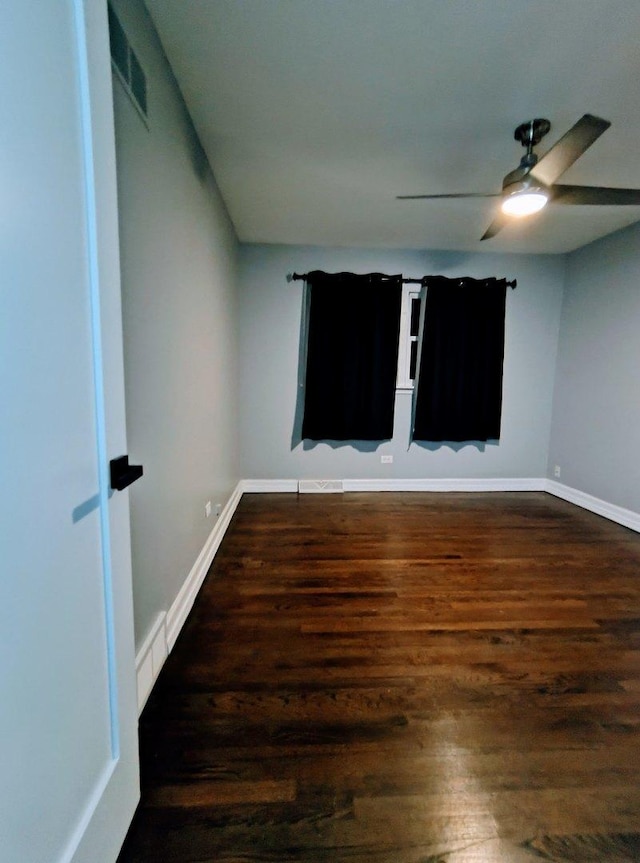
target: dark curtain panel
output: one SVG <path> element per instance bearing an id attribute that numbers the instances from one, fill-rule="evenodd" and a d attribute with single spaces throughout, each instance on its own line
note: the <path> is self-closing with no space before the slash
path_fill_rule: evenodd
<path id="1" fill-rule="evenodd" d="M 431 277 L 428 281 L 423 335 L 414 413 L 414 440 L 438 442 L 500 439 L 506 281 L 494 279 L 480 280 Z"/>
<path id="2" fill-rule="evenodd" d="M 383 440 L 392 438 L 398 354 L 402 282 L 402 276 L 383 277 L 379 274 L 359 275 L 344 273 L 332 275 L 316 271 L 308 275 L 310 299 L 305 389 L 305 399 L 302 438 L 316 440 Z"/>

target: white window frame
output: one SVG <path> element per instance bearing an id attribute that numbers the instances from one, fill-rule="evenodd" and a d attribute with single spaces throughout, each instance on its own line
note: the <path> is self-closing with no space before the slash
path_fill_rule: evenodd
<path id="1" fill-rule="evenodd" d="M 411 346 L 413 342 L 418 342 L 419 336 L 411 336 L 411 316 L 413 299 L 420 299 L 422 292 L 421 284 L 403 284 L 400 324 L 399 347 L 396 390 L 409 391 L 414 390 L 414 382 L 410 377 Z"/>

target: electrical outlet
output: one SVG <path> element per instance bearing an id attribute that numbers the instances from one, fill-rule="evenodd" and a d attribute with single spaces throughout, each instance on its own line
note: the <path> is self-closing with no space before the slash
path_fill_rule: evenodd
<path id="1" fill-rule="evenodd" d="M 561 468 L 559 465 L 555 465 L 554 468 L 554 477 L 556 478 L 560 478 L 561 474 Z"/>
<path id="2" fill-rule="evenodd" d="M 393 455 L 381 455 L 381 463 L 386 464 L 394 463 L 393 462 Z"/>
<path id="3" fill-rule="evenodd" d="M 208 518 L 211 516 L 212 506 L 211 501 L 207 501 L 205 505 L 205 517 Z"/>
<path id="4" fill-rule="evenodd" d="M 222 508 L 222 504 L 220 503 L 216 503 L 215 508 L 215 515 L 217 519 L 220 516 Z"/>

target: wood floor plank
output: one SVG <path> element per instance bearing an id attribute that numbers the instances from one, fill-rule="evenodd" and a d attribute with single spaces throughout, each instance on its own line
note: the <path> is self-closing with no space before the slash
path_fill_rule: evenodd
<path id="1" fill-rule="evenodd" d="M 143 797 L 118 863 L 485 863 L 577 863 L 626 863 L 640 858 L 640 535 L 542 493 L 364 494 L 337 495 L 244 495 L 191 615 L 143 713 L 140 730 Z"/>
<path id="2" fill-rule="evenodd" d="M 233 804 L 245 804 L 290 802 L 296 798 L 296 782 L 291 780 L 277 781 L 264 780 L 239 782 L 219 781 L 203 781 L 195 782 L 191 776 L 189 783 L 175 784 L 164 784 L 148 791 L 144 801 L 144 806 L 191 808 L 223 806 Z"/>

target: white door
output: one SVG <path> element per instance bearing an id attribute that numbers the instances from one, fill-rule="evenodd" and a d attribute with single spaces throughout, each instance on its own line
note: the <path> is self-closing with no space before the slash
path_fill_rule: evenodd
<path id="1" fill-rule="evenodd" d="M 109 492 L 108 461 L 126 452 L 114 146 L 106 0 L 3 0 L 0 34 L 0 488 L 0 863 L 113 863 L 139 798 L 128 501 L 128 491 Z"/>

